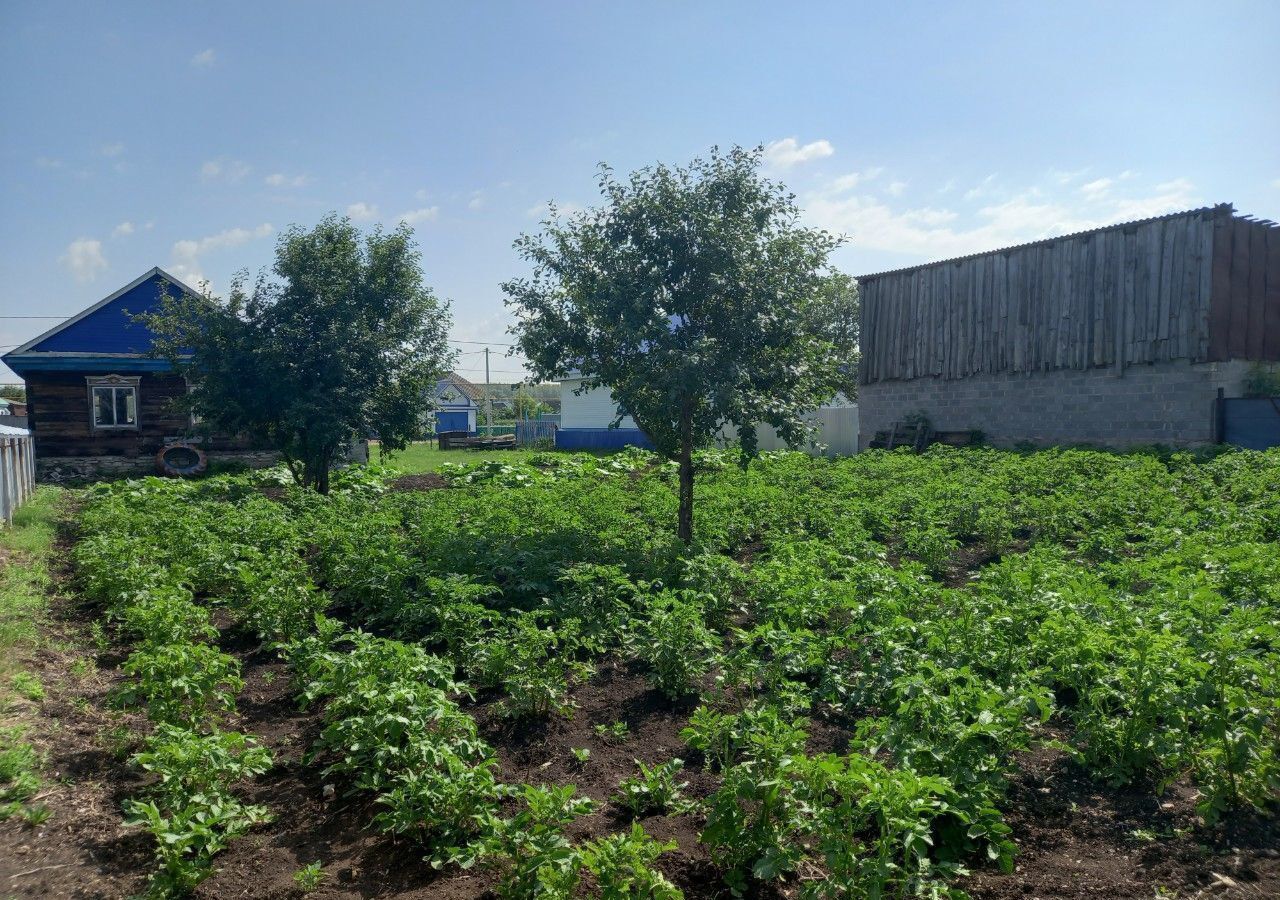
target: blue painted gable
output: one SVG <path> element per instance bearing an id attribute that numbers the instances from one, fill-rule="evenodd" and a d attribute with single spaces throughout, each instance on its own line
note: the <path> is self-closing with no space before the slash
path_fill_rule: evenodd
<path id="1" fill-rule="evenodd" d="M 26 351 L 30 353 L 53 352 L 117 353 L 144 354 L 150 350 L 155 335 L 144 324 L 133 320 L 131 316 L 155 310 L 162 301 L 162 291 L 176 297 L 182 289 L 160 275 L 139 284 L 100 308 L 46 338 Z"/>

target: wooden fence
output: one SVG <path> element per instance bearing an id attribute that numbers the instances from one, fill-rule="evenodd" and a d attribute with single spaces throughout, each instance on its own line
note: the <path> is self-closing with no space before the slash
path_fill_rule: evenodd
<path id="1" fill-rule="evenodd" d="M 14 511 L 31 496 L 35 487 L 35 465 L 33 440 L 30 434 L 0 433 L 0 515 L 6 525 L 12 525 Z"/>
<path id="2" fill-rule="evenodd" d="M 541 441 L 554 443 L 555 435 L 558 428 L 557 422 L 542 420 L 523 420 L 517 422 L 515 429 L 516 443 L 520 446 L 529 446 L 534 445 Z"/>

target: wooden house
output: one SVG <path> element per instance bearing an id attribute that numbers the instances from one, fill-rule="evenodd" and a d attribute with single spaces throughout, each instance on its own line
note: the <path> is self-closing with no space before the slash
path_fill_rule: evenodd
<path id="1" fill-rule="evenodd" d="M 212 459 L 239 460 L 252 465 L 267 464 L 279 458 L 273 453 L 254 450 L 245 439 L 200 436 L 187 415 L 176 409 L 172 401 L 186 393 L 187 385 L 166 360 L 149 356 L 154 336 L 136 315 L 155 310 L 166 295 L 195 292 L 157 266 L 71 318 L 4 355 L 3 361 L 25 380 L 29 425 L 35 441 L 37 472 L 44 478 L 87 477 L 154 472 L 156 454 L 167 445 L 185 440 L 198 443 Z"/>
<path id="2" fill-rule="evenodd" d="M 900 422 L 925 420 L 940 432 L 978 431 L 994 444 L 1194 445 L 1223 440 L 1257 446 L 1259 439 L 1236 440 L 1253 407 L 1239 402 L 1252 369 L 1280 362 L 1280 226 L 1238 214 L 1227 203 L 907 268 L 861 276 L 860 446 L 865 447 Z"/>

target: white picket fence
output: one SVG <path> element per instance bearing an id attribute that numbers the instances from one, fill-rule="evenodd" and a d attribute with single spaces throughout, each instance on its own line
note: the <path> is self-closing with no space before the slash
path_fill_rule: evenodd
<path id="1" fill-rule="evenodd" d="M 30 434 L 19 430 L 0 427 L 0 515 L 6 525 L 12 525 L 14 511 L 25 502 L 35 490 L 35 458 L 33 440 Z"/>

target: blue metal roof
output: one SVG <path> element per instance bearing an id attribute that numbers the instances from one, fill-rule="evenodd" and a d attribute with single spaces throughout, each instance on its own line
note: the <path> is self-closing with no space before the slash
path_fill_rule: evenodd
<path id="1" fill-rule="evenodd" d="M 156 311 L 164 295 L 179 296 L 179 290 L 162 278 L 143 282 L 87 316 L 42 340 L 26 352 L 147 353 L 154 342 L 154 335 L 146 325 L 131 318 L 137 314 Z"/>
<path id="2" fill-rule="evenodd" d="M 157 310 L 165 297 L 195 292 L 160 268 L 154 268 L 137 279 L 70 319 L 5 355 L 3 359 L 16 372 L 39 370 L 115 371 L 125 369 L 124 363 L 141 369 L 160 370 L 170 368 L 165 360 L 142 358 L 151 350 L 155 336 L 147 326 L 132 317 Z"/>

